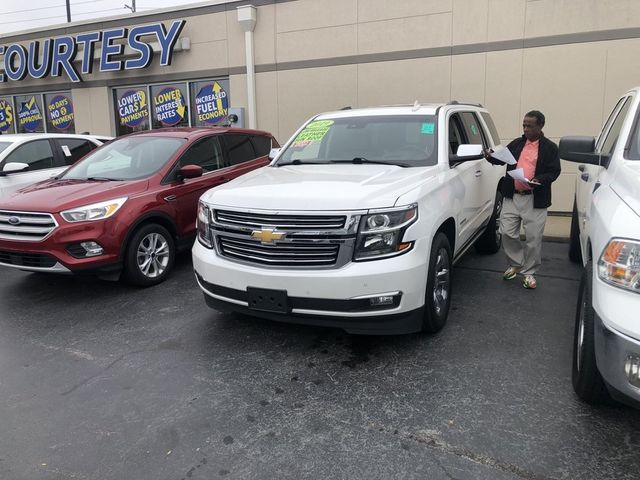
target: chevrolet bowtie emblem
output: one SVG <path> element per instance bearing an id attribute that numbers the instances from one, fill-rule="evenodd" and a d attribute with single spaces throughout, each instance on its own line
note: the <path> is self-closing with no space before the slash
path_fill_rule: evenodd
<path id="1" fill-rule="evenodd" d="M 274 241 L 281 240 L 286 235 L 283 233 L 276 232 L 272 229 L 263 229 L 261 230 L 255 230 L 251 232 L 251 238 L 261 241 L 261 243 L 272 244 L 276 242 Z"/>

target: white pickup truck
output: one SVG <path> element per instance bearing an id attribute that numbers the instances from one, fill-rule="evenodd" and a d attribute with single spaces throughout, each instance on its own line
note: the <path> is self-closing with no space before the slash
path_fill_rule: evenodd
<path id="1" fill-rule="evenodd" d="M 208 305 L 218 310 L 232 310 L 275 320 L 336 327 L 358 334 L 395 334 L 421 331 L 436 332 L 445 325 L 450 305 L 452 265 L 473 243 L 480 252 L 496 253 L 502 244 L 497 221 L 503 201 L 497 187 L 506 170 L 483 160 L 482 149 L 498 147 L 500 140 L 488 111 L 480 106 L 453 102 L 448 104 L 349 109 L 318 115 L 306 122 L 277 154 L 271 164 L 205 193 L 201 198 L 198 215 L 198 239 L 193 248 L 193 262 L 196 278 Z"/>
<path id="2" fill-rule="evenodd" d="M 580 164 L 571 228 L 569 253 L 570 259 L 585 264 L 580 286 L 575 327 L 573 365 L 573 386 L 579 397 L 593 404 L 606 402 L 611 398 L 640 406 L 640 103 L 640 86 L 628 92 L 620 98 L 601 131 L 599 137 L 562 137 L 560 144 L 560 158 Z"/>

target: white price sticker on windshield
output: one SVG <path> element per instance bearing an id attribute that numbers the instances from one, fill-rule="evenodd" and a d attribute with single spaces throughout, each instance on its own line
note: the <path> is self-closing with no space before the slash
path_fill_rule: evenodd
<path id="1" fill-rule="evenodd" d="M 68 146 L 66 145 L 62 145 L 61 147 L 65 155 L 65 156 L 70 157 L 72 156 L 71 152 Z"/>

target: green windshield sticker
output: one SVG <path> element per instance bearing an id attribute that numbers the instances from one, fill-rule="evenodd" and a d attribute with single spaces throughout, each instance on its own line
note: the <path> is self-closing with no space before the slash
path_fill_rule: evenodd
<path id="1" fill-rule="evenodd" d="M 475 124 L 471 124 L 471 130 L 473 135 L 478 135 L 478 130 Z"/>
<path id="2" fill-rule="evenodd" d="M 421 129 L 421 133 L 423 134 L 427 134 L 431 135 L 434 134 L 435 124 L 433 123 L 422 123 Z"/>
<path id="3" fill-rule="evenodd" d="M 311 122 L 297 136 L 292 146 L 297 147 L 305 146 L 311 143 L 321 141 L 324 137 L 333 123 L 333 120 L 321 120 L 319 121 Z"/>

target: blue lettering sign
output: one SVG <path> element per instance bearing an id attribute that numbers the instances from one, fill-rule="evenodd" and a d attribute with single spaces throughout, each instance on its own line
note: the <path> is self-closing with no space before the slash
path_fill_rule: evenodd
<path id="1" fill-rule="evenodd" d="M 13 81 L 19 81 L 25 78 L 27 73 L 27 64 L 26 60 L 27 54 L 26 48 L 19 44 L 13 44 L 6 49 L 5 56 L 5 70 L 7 77 Z M 15 62 L 17 56 L 19 64 L 16 68 Z"/>
<path id="2" fill-rule="evenodd" d="M 186 22 L 185 20 L 179 20 L 173 22 L 168 32 L 167 33 L 164 24 L 160 24 L 160 30 L 157 35 L 161 48 L 161 53 L 160 66 L 166 66 L 171 65 L 173 52 L 174 47 L 183 28 Z"/>
<path id="3" fill-rule="evenodd" d="M 61 75 L 63 69 L 72 82 L 79 82 L 80 78 L 72 63 L 73 60 L 77 52 L 77 45 L 72 37 L 59 37 L 54 40 L 53 45 L 53 56 L 51 74 L 52 76 L 57 77 Z"/>
<path id="4" fill-rule="evenodd" d="M 82 72 L 84 74 L 91 74 L 93 70 L 93 61 L 96 41 L 97 42 L 101 41 L 102 37 L 102 32 L 90 32 L 92 33 L 81 34 L 76 37 L 76 43 L 83 45 Z"/>
<path id="5" fill-rule="evenodd" d="M 6 80 L 5 74 L 3 73 L 1 74 L 0 75 L 0 82 L 5 82 Z M 4 55 L 5 49 L 5 47 L 4 46 L 0 46 L 0 55 Z"/>
<path id="6" fill-rule="evenodd" d="M 156 34 L 156 36 L 159 29 L 157 25 L 150 25 L 146 26 L 136 27 L 131 30 L 128 39 L 128 44 L 130 48 L 140 53 L 138 58 L 127 60 L 125 63 L 125 69 L 139 69 L 148 67 L 153 59 L 153 49 L 147 44 L 139 41 L 138 37 L 147 35 Z"/>
<path id="7" fill-rule="evenodd" d="M 28 61 L 28 71 L 30 76 L 37 79 L 42 78 L 48 75 L 51 69 L 52 45 L 51 40 L 47 39 L 44 43 L 42 58 L 42 62 L 38 68 L 37 64 L 39 56 L 40 42 L 36 41 L 30 43 L 29 48 Z"/>
<path id="8" fill-rule="evenodd" d="M 121 55 L 125 46 L 118 44 L 112 44 L 113 40 L 126 37 L 127 33 L 127 28 L 121 28 L 117 29 L 104 31 L 103 38 L 100 66 L 100 72 L 117 71 L 121 71 L 123 67 L 123 62 L 120 60 L 111 60 L 111 56 Z"/>

